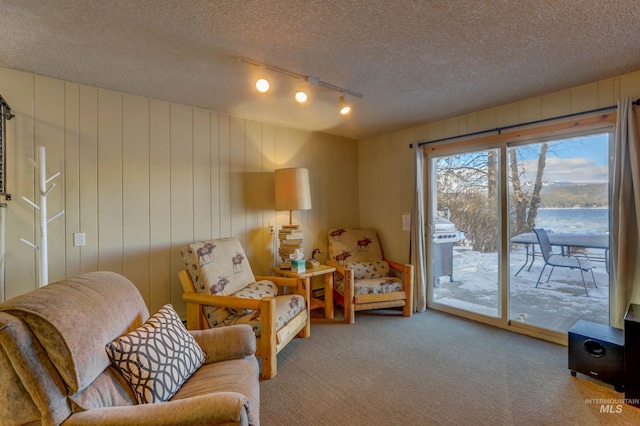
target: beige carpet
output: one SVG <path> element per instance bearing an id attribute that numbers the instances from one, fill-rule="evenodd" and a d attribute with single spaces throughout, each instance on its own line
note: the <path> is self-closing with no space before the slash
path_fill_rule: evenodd
<path id="1" fill-rule="evenodd" d="M 311 338 L 294 340 L 278 356 L 278 374 L 274 379 L 261 382 L 261 413 L 263 426 L 282 425 L 576 425 L 640 424 L 640 409 L 621 403 L 624 394 L 615 392 L 611 386 L 601 384 L 579 374 L 575 379 L 567 370 L 567 348 L 469 321 L 453 316 L 429 310 L 409 318 L 393 315 L 357 313 L 355 325 L 318 319 L 312 322 Z"/>

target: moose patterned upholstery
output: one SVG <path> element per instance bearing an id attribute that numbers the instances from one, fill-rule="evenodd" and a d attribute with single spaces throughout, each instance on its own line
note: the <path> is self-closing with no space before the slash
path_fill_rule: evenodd
<path id="1" fill-rule="evenodd" d="M 310 290 L 305 288 L 302 280 L 278 277 L 255 277 L 240 242 L 235 238 L 222 238 L 214 240 L 193 243 L 183 248 L 181 252 L 186 268 L 179 276 L 185 292 L 183 298 L 187 304 L 187 328 L 192 329 L 213 328 L 246 323 L 252 327 L 258 340 L 257 355 L 262 358 L 262 378 L 272 378 L 277 372 L 276 355 L 287 343 L 297 335 L 307 337 L 310 331 L 308 304 L 310 297 Z M 287 294 L 281 294 L 280 287 L 290 287 L 294 290 Z"/>
<path id="2" fill-rule="evenodd" d="M 345 322 L 352 324 L 355 320 L 355 311 L 394 307 L 403 307 L 403 316 L 411 316 L 413 302 L 413 266 L 401 264 L 383 258 L 382 248 L 376 230 L 372 228 L 341 228 L 328 230 L 329 254 L 328 264 L 336 267 L 335 285 L 334 289 L 336 302 L 344 306 L 345 312 Z"/>

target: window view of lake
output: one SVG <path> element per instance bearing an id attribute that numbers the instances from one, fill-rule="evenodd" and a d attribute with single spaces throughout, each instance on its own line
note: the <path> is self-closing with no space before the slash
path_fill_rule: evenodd
<path id="1" fill-rule="evenodd" d="M 548 231 L 559 232 L 581 232 L 608 233 L 609 227 L 609 208 L 540 208 L 538 212 L 536 223 L 536 227 L 542 227 Z"/>
<path id="2" fill-rule="evenodd" d="M 597 134 L 510 146 L 506 149 L 506 158 L 501 158 L 504 153 L 494 148 L 476 151 L 435 153 L 431 158 L 431 166 L 435 172 L 431 185 L 435 211 L 440 212 L 464 233 L 464 238 L 448 245 L 434 240 L 432 247 L 433 257 L 431 301 L 439 306 L 493 318 L 506 318 L 520 327 L 519 322 L 535 328 L 565 333 L 580 319 L 607 324 L 609 316 L 609 230 L 610 226 L 609 193 L 609 148 L 611 133 Z M 540 241 L 534 231 L 542 227 L 550 237 L 547 250 L 559 257 L 545 259 L 542 255 Z M 508 259 L 504 263 L 500 253 L 502 232 L 508 232 Z M 506 227 L 501 221 L 500 208 L 506 204 Z M 502 309 L 501 299 L 506 295 L 508 299 L 508 310 Z M 509 271 L 507 281 L 501 274 L 501 267 Z M 500 194 L 500 185 L 506 185 L 506 197 Z M 584 267 L 571 267 L 574 263 Z"/>

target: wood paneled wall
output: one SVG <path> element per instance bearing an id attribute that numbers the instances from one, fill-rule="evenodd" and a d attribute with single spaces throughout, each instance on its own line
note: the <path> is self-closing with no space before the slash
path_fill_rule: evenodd
<path id="1" fill-rule="evenodd" d="M 244 246 L 255 273 L 268 274 L 277 251 L 277 229 L 288 220 L 288 212 L 274 211 L 273 171 L 281 167 L 307 167 L 310 171 L 313 209 L 294 213 L 294 222 L 302 224 L 305 234 L 305 254 L 319 246 L 326 254 L 326 230 L 331 227 L 358 225 L 358 143 L 353 140 L 250 120 L 222 113 L 67 82 L 8 69 L 0 68 L 0 92 L 10 105 L 15 116 L 7 125 L 8 187 L 13 199 L 7 202 L 5 296 L 9 298 L 37 288 L 37 256 L 33 249 L 19 242 L 20 237 L 35 242 L 39 237 L 39 221 L 33 208 L 20 199 L 24 196 L 34 201 L 37 196 L 34 187 L 37 172 L 27 159 L 35 157 L 39 145 L 46 148 L 48 174 L 62 173 L 48 199 L 49 213 L 65 210 L 64 216 L 49 223 L 49 280 L 54 281 L 83 272 L 105 270 L 121 273 L 134 281 L 151 311 L 171 302 L 181 314 L 184 310 L 177 273 L 183 266 L 179 251 L 188 242 L 224 236 L 237 236 Z M 74 232 L 86 233 L 86 247 L 73 247 Z M 269 225 L 273 225 L 276 233 L 270 234 Z"/>
<path id="2" fill-rule="evenodd" d="M 409 148 L 409 144 L 449 137 L 574 113 L 614 105 L 619 98 L 630 97 L 634 100 L 640 98 L 640 71 L 570 89 L 468 114 L 359 141 L 360 162 L 359 166 L 360 226 L 373 226 L 379 230 L 386 257 L 400 261 L 409 261 L 409 233 L 401 228 L 402 215 L 411 213 L 415 172 L 414 151 Z"/>

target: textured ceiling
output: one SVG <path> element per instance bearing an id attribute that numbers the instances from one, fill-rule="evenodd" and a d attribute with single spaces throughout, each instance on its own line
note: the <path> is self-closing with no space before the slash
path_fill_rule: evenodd
<path id="1" fill-rule="evenodd" d="M 436 0 L 432 1 L 368 0 L 121 0 L 0 0 L 0 66 L 80 83 L 220 111 L 246 117 L 359 139 L 604 79 L 640 69 L 640 0 Z M 300 107 L 291 99 L 298 80 L 267 72 L 273 87 L 267 95 L 259 95 L 251 85 L 260 68 L 238 61 L 242 56 L 318 79 L 365 95 L 362 99 L 347 96 L 355 111 L 346 119 L 337 114 L 337 92 L 317 86 L 311 87 L 309 104 Z"/>

